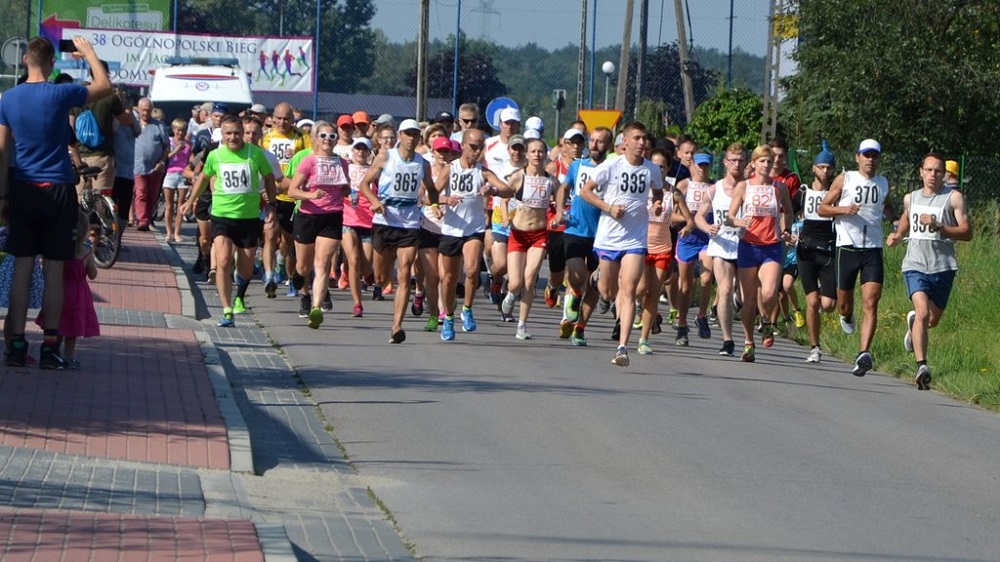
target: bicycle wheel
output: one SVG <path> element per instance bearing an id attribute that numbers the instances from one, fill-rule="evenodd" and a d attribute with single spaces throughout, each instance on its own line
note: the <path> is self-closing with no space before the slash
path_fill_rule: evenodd
<path id="1" fill-rule="evenodd" d="M 107 269 L 112 267 L 119 257 L 121 246 L 121 232 L 114 202 L 109 196 L 99 196 L 94 198 L 91 213 L 91 222 L 96 230 L 96 245 L 94 249 L 95 262 L 98 268 Z"/>
<path id="2" fill-rule="evenodd" d="M 164 196 L 162 188 L 153 214 L 153 220 L 159 222 L 163 220 L 165 215 L 165 201 Z"/>

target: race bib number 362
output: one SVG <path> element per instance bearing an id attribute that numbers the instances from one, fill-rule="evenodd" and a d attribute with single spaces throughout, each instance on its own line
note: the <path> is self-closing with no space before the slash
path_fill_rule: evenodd
<path id="1" fill-rule="evenodd" d="M 233 195 L 250 193 L 252 189 L 251 175 L 251 171 L 249 163 L 224 163 L 219 165 L 219 173 L 216 181 L 216 185 L 222 193 L 229 195 Z"/>

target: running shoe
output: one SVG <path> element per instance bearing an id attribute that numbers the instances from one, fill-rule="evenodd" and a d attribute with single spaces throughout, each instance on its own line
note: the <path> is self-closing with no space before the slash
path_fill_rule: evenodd
<path id="1" fill-rule="evenodd" d="M 467 308 L 463 307 L 461 314 L 463 331 L 466 332 L 474 332 L 477 328 L 477 324 L 475 319 L 471 308 Z"/>
<path id="2" fill-rule="evenodd" d="M 352 313 L 352 317 L 357 317 L 355 318 L 363 317 L 363 307 L 360 303 L 354 305 Z"/>
<path id="3" fill-rule="evenodd" d="M 597 309 L 597 312 L 602 315 L 606 314 L 610 310 L 611 302 L 607 300 L 602 297 L 599 297 Z"/>
<path id="4" fill-rule="evenodd" d="M 669 321 L 673 329 L 677 330 L 680 327 L 679 322 L 679 312 L 677 309 L 671 308 L 669 314 Z"/>
<path id="5" fill-rule="evenodd" d="M 642 308 L 637 305 L 634 308 L 633 329 L 641 329 L 642 325 Z"/>
<path id="6" fill-rule="evenodd" d="M 708 318 L 704 316 L 700 317 L 696 318 L 696 324 L 698 331 L 699 338 L 704 339 L 711 339 L 711 331 Z"/>
<path id="7" fill-rule="evenodd" d="M 241 297 L 237 297 L 234 299 L 233 312 L 235 314 L 243 314 L 247 312 L 247 309 L 245 305 L 244 299 Z"/>
<path id="8" fill-rule="evenodd" d="M 295 298 L 293 297 L 300 296 L 298 292 L 290 282 L 287 286 L 286 297 Z"/>
<path id="9" fill-rule="evenodd" d="M 564 307 L 563 305 L 564 316 L 571 322 L 575 322 L 579 319 L 579 315 L 581 303 L 581 298 L 574 295 L 573 290 L 568 290 L 564 299 Z"/>
<path id="10" fill-rule="evenodd" d="M 658 334 L 662 332 L 663 316 L 659 313 L 657 313 L 651 328 L 651 333 L 654 335 Z"/>
<path id="11" fill-rule="evenodd" d="M 395 289 L 394 285 L 391 283 L 382 289 L 381 294 L 384 296 L 389 296 L 394 294 Z"/>
<path id="12" fill-rule="evenodd" d="M 811 350 L 808 357 L 807 356 L 806 362 L 811 363 L 821 363 L 822 354 L 821 350 L 819 346 L 814 346 Z"/>
<path id="13" fill-rule="evenodd" d="M 501 321 L 505 323 L 510 323 L 516 321 L 515 317 L 511 314 L 506 314 L 502 312 L 501 313 Z"/>
<path id="14" fill-rule="evenodd" d="M 873 368 L 873 361 L 869 352 L 866 351 L 859 353 L 855 361 L 855 366 L 852 372 L 853 375 L 859 377 L 864 377 L 867 372 Z"/>
<path id="15" fill-rule="evenodd" d="M 629 358 L 627 352 L 627 348 L 624 346 L 619 346 L 616 351 L 615 355 L 611 362 L 613 365 L 621 367 L 627 367 L 629 364 Z"/>
<path id="16" fill-rule="evenodd" d="M 422 315 L 424 311 L 424 294 L 415 294 L 410 308 L 412 315 L 418 317 Z"/>
<path id="17" fill-rule="evenodd" d="M 439 321 L 437 316 L 430 316 L 424 326 L 424 331 L 430 332 L 434 332 L 438 330 Z"/>
<path id="18" fill-rule="evenodd" d="M 735 349 L 735 343 L 731 340 L 727 340 L 723 342 L 722 346 L 719 351 L 719 355 L 726 356 L 733 356 Z"/>
<path id="19" fill-rule="evenodd" d="M 518 325 L 515 336 L 519 340 L 528 340 L 532 337 L 530 333 L 526 330 L 526 325 Z"/>
<path id="20" fill-rule="evenodd" d="M 377 284 L 373 286 L 372 293 L 372 301 L 383 301 L 385 300 L 382 287 Z"/>
<path id="21" fill-rule="evenodd" d="M 308 314 L 308 320 L 307 324 L 309 328 L 313 329 L 317 329 L 322 324 L 324 315 L 322 309 L 318 307 L 312 307 Z"/>
<path id="22" fill-rule="evenodd" d="M 677 335 L 675 341 L 675 345 L 685 347 L 689 345 L 689 326 L 682 326 L 677 329 Z"/>
<path id="23" fill-rule="evenodd" d="M 854 320 L 852 316 L 848 316 L 840 315 L 840 326 L 842 330 L 845 334 L 853 334 L 855 330 Z"/>
<path id="24" fill-rule="evenodd" d="M 443 322 L 440 338 L 444 341 L 453 341 L 455 338 L 454 320 L 446 317 Z"/>
<path id="25" fill-rule="evenodd" d="M 912 330 L 916 315 L 915 311 L 910 310 L 907 314 L 906 318 L 907 328 L 903 341 L 903 346 L 906 351 L 912 353 L 914 350 L 912 338 Z"/>
<path id="26" fill-rule="evenodd" d="M 266 297 L 271 299 L 276 298 L 277 284 L 274 280 L 273 275 L 269 276 L 265 284 L 265 291 Z"/>
<path id="27" fill-rule="evenodd" d="M 762 333 L 762 345 L 767 348 L 769 348 L 773 346 L 775 339 L 775 333 L 773 324 L 769 323 L 766 323 L 762 325 L 761 335 Z"/>
<path id="28" fill-rule="evenodd" d="M 755 344 L 745 344 L 743 352 L 741 356 L 741 361 L 750 363 L 755 362 Z"/>
<path id="29" fill-rule="evenodd" d="M 579 347 L 586 347 L 587 345 L 584 329 L 580 328 L 574 329 L 574 331 L 570 339 L 572 345 Z"/>
<path id="30" fill-rule="evenodd" d="M 544 292 L 544 299 L 545 303 L 548 308 L 553 308 L 557 305 L 558 289 L 553 287 L 548 284 L 547 283 Z"/>
<path id="31" fill-rule="evenodd" d="M 559 330 L 560 334 L 559 335 L 560 339 L 568 339 L 572 334 L 574 330 L 574 323 L 568 320 L 563 320 L 560 324 Z"/>
<path id="32" fill-rule="evenodd" d="M 719 321 L 718 317 L 717 306 L 713 305 L 710 309 L 708 316 L 709 321 L 711 325 L 719 326 Z"/>
<path id="33" fill-rule="evenodd" d="M 406 338 L 405 330 L 401 329 L 392 333 L 389 342 L 391 344 L 400 344 L 404 342 Z"/>
<path id="34" fill-rule="evenodd" d="M 28 342 L 23 338 L 12 339 L 8 346 L 6 354 L 6 365 L 13 367 L 24 367 L 27 362 L 27 358 Z"/>
<path id="35" fill-rule="evenodd" d="M 217 274 L 215 269 L 210 269 L 207 275 L 207 284 L 211 285 L 215 285 L 216 284 L 216 280 Z"/>
<path id="36" fill-rule="evenodd" d="M 235 322 L 233 317 L 233 313 L 230 311 L 224 313 L 221 319 L 218 324 L 219 327 L 231 327 L 235 326 Z"/>
<path id="37" fill-rule="evenodd" d="M 620 322 L 617 319 L 611 332 L 611 340 L 616 341 L 620 340 L 621 326 Z"/>
<path id="38" fill-rule="evenodd" d="M 310 296 L 306 295 L 302 295 L 300 299 L 299 318 L 308 318 L 310 313 L 311 305 L 311 300 Z"/>
<path id="39" fill-rule="evenodd" d="M 793 313 L 794 324 L 796 328 L 803 328 L 806 323 L 805 317 L 801 311 L 796 310 Z"/>
<path id="40" fill-rule="evenodd" d="M 666 292 L 661 291 L 659 298 L 659 303 L 664 304 L 669 304 L 669 300 L 667 295 Z"/>
<path id="41" fill-rule="evenodd" d="M 932 379 L 929 367 L 925 364 L 919 366 L 915 378 L 915 383 L 918 390 L 929 390 Z"/>
<path id="42" fill-rule="evenodd" d="M 503 316 L 511 318 L 515 302 L 516 296 L 514 293 L 508 292 L 504 298 L 500 305 L 501 312 Z"/>
<path id="43" fill-rule="evenodd" d="M 346 271 L 342 267 L 337 284 L 338 289 L 344 291 L 342 290 L 347 290 L 350 286 L 349 277 Z"/>
<path id="44" fill-rule="evenodd" d="M 332 299 L 331 293 L 328 288 L 325 293 L 324 298 L 321 305 L 321 310 L 324 312 L 330 312 L 334 309 Z"/>
<path id="45" fill-rule="evenodd" d="M 58 345 L 50 345 L 42 344 L 40 348 L 38 367 L 44 370 L 66 370 L 67 364 L 60 354 Z"/>
<path id="46" fill-rule="evenodd" d="M 733 295 L 733 311 L 736 316 L 741 312 L 743 304 L 742 300 L 738 296 L 735 292 Z"/>
<path id="47" fill-rule="evenodd" d="M 653 353 L 653 352 L 647 340 L 643 340 L 639 340 L 637 351 L 641 355 L 649 355 Z"/>

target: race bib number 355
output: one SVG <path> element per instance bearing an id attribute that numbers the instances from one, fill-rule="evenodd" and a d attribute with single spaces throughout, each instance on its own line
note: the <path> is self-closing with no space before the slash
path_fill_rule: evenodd
<path id="1" fill-rule="evenodd" d="M 223 193 L 229 195 L 234 195 L 250 193 L 252 189 L 251 174 L 251 169 L 249 163 L 225 163 L 219 165 L 219 174 L 216 181 L 216 187 Z"/>

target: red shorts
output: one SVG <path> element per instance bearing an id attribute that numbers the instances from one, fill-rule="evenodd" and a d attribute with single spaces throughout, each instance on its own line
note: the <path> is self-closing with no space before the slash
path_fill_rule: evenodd
<path id="1" fill-rule="evenodd" d="M 666 252 L 668 253 L 646 254 L 645 259 L 645 264 L 648 266 L 653 266 L 657 269 L 665 271 L 670 271 L 672 267 L 672 263 L 674 259 L 673 252 Z"/>
<path id="2" fill-rule="evenodd" d="M 513 253 L 517 252 L 526 253 L 529 248 L 537 248 L 546 249 L 548 240 L 548 234 L 546 229 L 530 231 L 522 231 L 512 228 L 508 240 L 508 253 Z"/>

